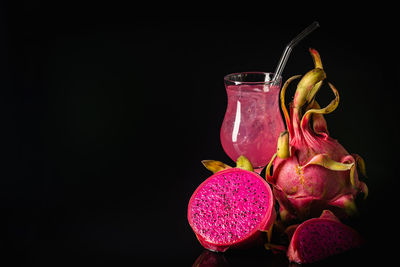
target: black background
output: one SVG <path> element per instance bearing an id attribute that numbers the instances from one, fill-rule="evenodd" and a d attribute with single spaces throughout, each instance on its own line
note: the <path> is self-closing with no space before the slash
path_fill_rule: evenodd
<path id="1" fill-rule="evenodd" d="M 390 258 L 390 244 L 396 229 L 398 175 L 397 150 L 398 99 L 399 93 L 395 19 L 387 10 L 355 13 L 338 12 L 328 16 L 325 11 L 296 17 L 288 16 L 282 7 L 276 16 L 263 14 L 250 16 L 215 16 L 139 17 L 140 10 L 121 5 L 85 6 L 69 3 L 54 5 L 27 2 L 15 4 L 3 4 L 1 20 L 0 56 L 1 64 L 1 153 L 0 203 L 1 215 L 0 248 L 16 265 L 78 263 L 129 263 L 146 262 L 147 266 L 166 264 L 190 266 L 203 251 L 187 223 L 186 214 L 187 204 L 192 192 L 210 173 L 199 163 L 203 159 L 216 159 L 232 164 L 220 145 L 219 132 L 226 106 L 223 76 L 229 73 L 243 71 L 273 71 L 286 44 L 303 29 L 317 19 L 322 26 L 295 47 L 283 74 L 285 80 L 295 74 L 303 74 L 314 66 L 307 50 L 311 46 L 320 52 L 328 78 L 339 90 L 341 101 L 337 110 L 326 117 L 331 135 L 339 140 L 348 151 L 362 155 L 367 163 L 370 196 L 360 207 L 360 217 L 351 222 L 369 242 L 364 248 L 327 260 L 320 265 L 384 261 Z M 232 266 L 288 265 L 284 256 L 263 251 L 227 253 L 226 257 Z M 333 96 L 325 86 L 319 94 L 320 104 L 327 104 Z"/>

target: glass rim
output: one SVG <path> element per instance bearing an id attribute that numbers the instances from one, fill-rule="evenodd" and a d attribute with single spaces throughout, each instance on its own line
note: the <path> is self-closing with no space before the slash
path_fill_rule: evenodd
<path id="1" fill-rule="evenodd" d="M 227 82 L 232 83 L 236 85 L 244 84 L 255 85 L 260 84 L 264 85 L 268 85 L 271 84 L 274 73 L 272 72 L 251 71 L 246 71 L 244 72 L 237 72 L 228 74 L 224 76 L 224 81 Z M 271 77 L 271 80 L 263 81 L 241 81 L 232 79 L 232 76 L 236 76 L 243 75 L 243 74 L 248 75 L 246 74 L 262 75 L 265 77 Z M 279 75 L 277 80 L 278 84 L 281 84 L 282 80 L 282 77 L 283 76 Z"/>

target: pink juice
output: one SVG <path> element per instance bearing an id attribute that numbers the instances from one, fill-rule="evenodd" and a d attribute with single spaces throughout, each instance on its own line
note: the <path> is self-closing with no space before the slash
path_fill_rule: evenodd
<path id="1" fill-rule="evenodd" d="M 255 169 L 260 169 L 267 165 L 276 151 L 277 140 L 281 132 L 285 130 L 279 107 L 279 96 L 280 86 L 272 86 L 260 84 L 250 85 L 238 84 L 240 85 L 226 85 L 228 100 L 227 108 L 221 129 L 220 136 L 222 145 L 225 151 L 231 159 L 235 161 L 241 155 L 245 155 L 250 161 Z"/>

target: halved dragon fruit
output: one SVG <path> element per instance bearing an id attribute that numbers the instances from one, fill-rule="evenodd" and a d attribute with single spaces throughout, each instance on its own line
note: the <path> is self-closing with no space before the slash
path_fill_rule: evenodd
<path id="1" fill-rule="evenodd" d="M 188 219 L 189 223 L 201 244 L 208 250 L 222 252 L 231 247 L 248 247 L 257 243 L 258 240 L 262 242 L 263 232 L 270 230 L 276 217 L 274 206 L 274 200 L 271 189 L 267 182 L 257 174 L 251 171 L 252 168 L 246 158 L 240 156 L 237 165 L 248 169 L 234 168 L 220 162 L 214 161 L 203 161 L 203 164 L 209 169 L 216 172 L 216 173 L 204 181 L 194 192 L 189 202 L 188 209 Z"/>
<path id="2" fill-rule="evenodd" d="M 359 247 L 362 243 L 362 238 L 354 229 L 340 222 L 338 218 L 329 210 L 324 210 L 321 216 L 318 218 L 309 219 L 298 226 L 294 232 L 287 252 L 287 255 L 290 261 L 300 263 L 312 263 L 326 258 L 330 256 L 345 252 L 353 248 Z M 293 228 L 288 231 L 292 232 Z"/>

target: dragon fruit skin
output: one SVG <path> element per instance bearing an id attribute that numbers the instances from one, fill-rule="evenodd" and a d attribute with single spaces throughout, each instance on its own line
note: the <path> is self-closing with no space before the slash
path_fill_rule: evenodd
<path id="1" fill-rule="evenodd" d="M 280 217 L 285 221 L 296 218 L 302 220 L 313 217 L 317 217 L 323 210 L 328 209 L 332 211 L 339 217 L 345 217 L 354 213 L 356 209 L 354 202 L 356 196 L 359 192 L 363 192 L 366 198 L 368 191 L 367 185 L 359 180 L 356 168 L 359 167 L 360 172 L 365 176 L 365 164 L 362 158 L 355 154 L 349 154 L 338 141 L 330 137 L 327 128 L 326 122 L 322 115 L 332 112 L 339 104 L 339 95 L 337 89 L 329 82 L 329 86 L 335 95 L 335 99 L 325 108 L 321 108 L 314 98 L 326 76 L 318 53 L 315 49 L 310 49 L 316 67 L 307 73 L 298 84 L 293 101 L 290 105 L 290 117 L 286 109 L 284 97 L 285 91 L 290 82 L 300 77 L 296 76 L 289 79 L 282 88 L 281 95 L 281 104 L 287 127 L 287 131 L 282 133 L 278 141 L 278 151 L 267 167 L 266 176 L 267 181 L 273 185 L 273 192 L 280 205 Z M 270 169 L 273 164 L 273 176 L 270 175 Z"/>
<path id="2" fill-rule="evenodd" d="M 323 209 L 329 209 L 335 212 L 339 217 L 343 217 L 355 211 L 354 198 L 360 190 L 365 190 L 363 183 L 359 181 L 357 171 L 354 172 L 354 187 L 350 181 L 350 170 L 346 171 L 336 171 L 328 169 L 322 166 L 313 164 L 307 165 L 306 161 L 301 162 L 296 156 L 286 159 L 276 158 L 274 165 L 275 168 L 274 173 L 278 174 L 268 181 L 274 184 L 273 192 L 279 203 L 282 216 L 298 217 L 302 220 L 312 217 L 316 217 Z M 344 149 L 337 141 L 329 138 L 320 140 L 320 145 L 327 144 L 324 148 L 312 150 L 314 153 L 332 155 L 331 159 L 335 161 L 350 164 L 356 161 Z M 325 148 L 336 147 L 336 150 L 327 151 Z M 303 151 L 299 150 L 297 155 L 301 155 Z M 302 169 L 301 166 L 308 166 Z"/>
<path id="3" fill-rule="evenodd" d="M 302 264 L 315 262 L 326 258 L 333 255 L 339 254 L 362 245 L 363 240 L 359 234 L 355 230 L 348 226 L 341 223 L 339 219 L 334 214 L 328 210 L 324 210 L 321 216 L 318 218 L 309 219 L 298 226 L 295 231 L 288 235 L 292 235 L 287 254 L 290 261 Z"/>
<path id="4" fill-rule="evenodd" d="M 276 216 L 272 191 L 268 183 L 256 173 L 238 168 L 230 168 L 219 171 L 204 181 L 196 190 L 193 194 L 189 202 L 188 209 L 188 220 L 190 225 L 195 233 L 197 238 L 204 248 L 212 251 L 223 252 L 230 248 L 243 248 L 250 247 L 258 243 L 261 245 L 266 231 L 270 230 L 275 220 Z"/>

